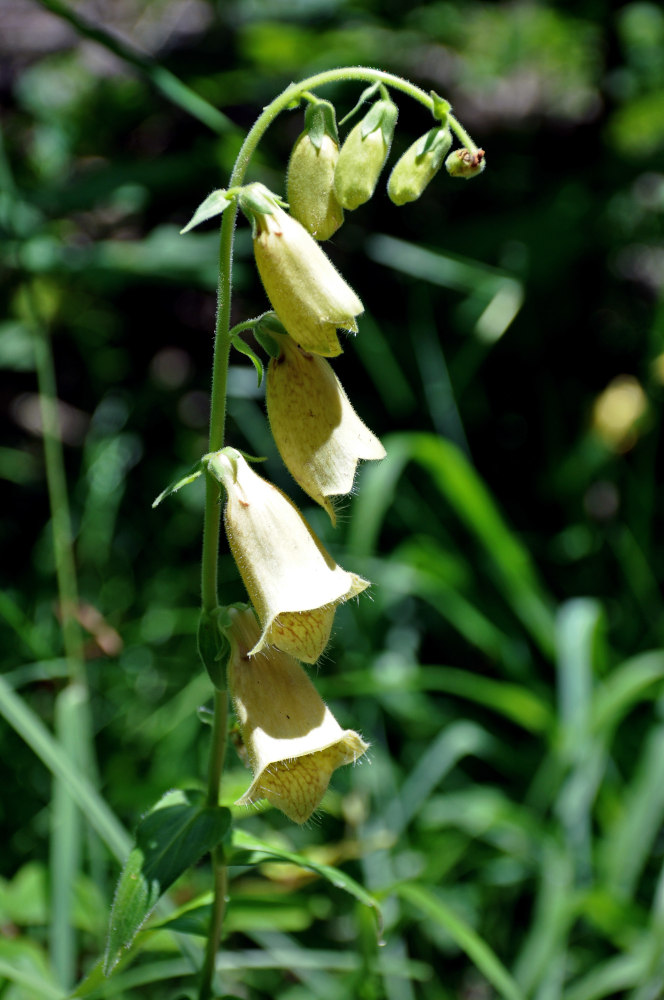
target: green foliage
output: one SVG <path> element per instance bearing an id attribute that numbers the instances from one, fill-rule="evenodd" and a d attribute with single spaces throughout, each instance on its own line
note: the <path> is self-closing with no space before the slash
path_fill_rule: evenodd
<path id="1" fill-rule="evenodd" d="M 125 864 L 116 891 L 110 918 L 110 927 L 103 971 L 108 975 L 114 968 L 161 897 L 180 876 L 221 841 L 228 829 L 231 815 L 227 809 L 205 805 L 203 796 L 197 792 L 172 791 L 165 794 L 140 822 L 136 832 L 136 843 Z"/>

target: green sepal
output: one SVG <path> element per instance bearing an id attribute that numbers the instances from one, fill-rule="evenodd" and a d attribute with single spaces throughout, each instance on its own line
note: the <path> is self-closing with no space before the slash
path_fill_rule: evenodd
<path id="1" fill-rule="evenodd" d="M 338 145 L 339 141 L 335 108 L 330 102 L 317 99 L 308 105 L 305 112 L 305 129 L 313 146 L 320 151 L 324 136 L 328 134 Z"/>
<path id="2" fill-rule="evenodd" d="M 183 487 L 196 480 L 204 472 L 203 459 L 201 459 L 192 466 L 189 472 L 172 483 L 165 489 L 159 495 L 152 503 L 152 509 L 156 508 L 161 502 L 165 498 L 178 491 Z"/>
<path id="3" fill-rule="evenodd" d="M 287 331 L 279 319 L 276 313 L 272 312 L 268 312 L 262 316 L 254 328 L 254 335 L 263 348 L 270 357 L 279 357 L 282 352 L 277 338 L 284 336 L 288 336 Z"/>
<path id="4" fill-rule="evenodd" d="M 250 358 L 256 370 L 258 387 L 261 386 L 263 378 L 263 365 L 261 360 L 247 343 L 238 334 L 231 339 L 232 346 L 244 355 Z"/>
<path id="5" fill-rule="evenodd" d="M 430 94 L 433 103 L 432 112 L 433 117 L 440 121 L 442 125 L 446 125 L 451 106 L 450 102 L 439 96 L 433 89 Z"/>
<path id="6" fill-rule="evenodd" d="M 198 791 L 173 790 L 166 793 L 139 823 L 136 833 L 135 845 L 126 862 L 119 881 L 111 911 L 109 931 L 103 971 L 108 975 L 131 945 L 136 935 L 165 891 L 189 868 L 198 862 L 201 857 L 218 845 L 228 831 L 231 821 L 230 809 L 207 805 L 203 793 Z"/>
<path id="7" fill-rule="evenodd" d="M 201 223 L 210 219 L 222 213 L 233 201 L 233 195 L 224 189 L 218 189 L 213 192 L 200 204 L 189 222 L 180 232 L 180 234 L 185 234 Z"/>
<path id="8" fill-rule="evenodd" d="M 373 97 L 380 89 L 386 95 L 387 93 L 382 85 L 377 81 L 364 90 L 354 108 L 341 120 L 340 124 L 343 125 L 354 115 L 365 102 Z"/>
<path id="9" fill-rule="evenodd" d="M 417 149 L 417 156 L 420 157 L 426 154 L 431 154 L 432 158 L 432 166 L 438 169 L 441 164 L 443 159 L 449 151 L 453 141 L 452 135 L 449 127 L 444 126 L 437 128 L 433 128 L 422 137 Z"/>
<path id="10" fill-rule="evenodd" d="M 389 97 L 385 99 L 381 99 L 374 104 L 362 121 L 361 126 L 361 133 L 363 140 L 374 131 L 380 128 L 387 146 L 391 144 L 398 115 L 398 108 Z"/>
<path id="11" fill-rule="evenodd" d="M 197 632 L 197 648 L 201 660 L 215 689 L 222 691 L 226 689 L 225 672 L 225 663 L 228 657 L 230 647 L 223 629 L 225 621 L 225 608 L 218 607 L 209 612 L 201 611 Z"/>
<path id="12" fill-rule="evenodd" d="M 286 202 L 260 182 L 255 182 L 237 189 L 240 208 L 249 217 L 253 214 L 272 214 L 276 206 L 284 208 L 289 207 Z"/>
<path id="13" fill-rule="evenodd" d="M 204 457 L 205 466 L 207 470 L 223 487 L 225 478 L 225 470 L 223 466 L 219 464 L 222 457 L 230 464 L 233 470 L 234 481 L 237 476 L 237 455 L 241 456 L 248 462 L 254 463 L 266 461 L 266 456 L 252 456 L 241 450 L 230 446 L 215 452 L 210 453 Z M 220 627 L 225 627 L 230 624 L 230 620 L 225 624 L 221 624 Z M 244 605 L 237 605 L 239 607 L 244 607 Z M 230 605 L 230 607 L 235 607 L 236 605 Z"/>

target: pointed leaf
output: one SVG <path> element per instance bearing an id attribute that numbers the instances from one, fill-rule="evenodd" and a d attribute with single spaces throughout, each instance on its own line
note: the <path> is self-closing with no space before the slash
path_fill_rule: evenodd
<path id="1" fill-rule="evenodd" d="M 316 862 L 310 859 L 261 841 L 239 829 L 234 829 L 232 848 L 228 854 L 228 864 L 242 866 L 259 864 L 269 860 L 287 862 L 316 873 L 336 887 L 348 893 L 360 902 L 372 909 L 376 918 L 379 936 L 382 932 L 382 915 L 378 902 L 367 890 L 344 872 L 334 867 Z"/>
<path id="2" fill-rule="evenodd" d="M 202 474 L 203 470 L 202 462 L 200 459 L 186 475 L 173 482 L 153 501 L 152 508 L 156 508 L 161 502 L 165 498 L 171 495 L 190 483 L 194 481 Z"/>
<path id="3" fill-rule="evenodd" d="M 256 370 L 258 383 L 259 388 L 263 379 L 263 366 L 260 359 L 249 345 L 238 335 L 232 338 L 232 345 L 242 354 L 250 358 Z"/>
<path id="4" fill-rule="evenodd" d="M 223 189 L 218 189 L 210 194 L 198 207 L 188 224 L 179 233 L 185 234 L 201 223 L 210 219 L 222 213 L 234 199 Z"/>
<path id="5" fill-rule="evenodd" d="M 143 819 L 136 832 L 136 845 L 130 854 L 120 878 L 112 909 L 104 970 L 107 975 L 118 962 L 161 896 L 181 874 L 219 843 L 230 825 L 230 812 L 226 808 L 206 806 L 201 792 L 175 790 L 167 793 Z"/>
<path id="6" fill-rule="evenodd" d="M 380 83 L 378 81 L 372 84 L 363 91 L 355 107 L 341 120 L 340 124 L 343 125 L 357 112 L 362 105 L 379 91 L 380 87 Z"/>

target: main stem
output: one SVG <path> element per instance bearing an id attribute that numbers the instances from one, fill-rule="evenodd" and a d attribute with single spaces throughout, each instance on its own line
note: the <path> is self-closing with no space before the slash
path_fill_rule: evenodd
<path id="1" fill-rule="evenodd" d="M 232 282 L 232 256 L 238 207 L 235 200 L 223 213 L 220 236 L 218 294 L 215 330 L 209 439 L 209 452 L 219 451 L 224 445 L 229 358 L 231 343 L 230 327 Z M 248 133 L 237 157 L 228 185 L 229 189 L 242 185 L 251 157 L 268 127 L 283 110 L 296 104 L 306 91 L 338 81 L 357 81 L 380 82 L 403 92 L 433 111 L 434 98 L 408 81 L 390 73 L 366 67 L 350 67 L 325 71 L 289 86 L 265 108 Z M 201 593 L 203 613 L 211 613 L 218 605 L 217 586 L 220 527 L 221 518 L 219 483 L 208 473 L 206 477 L 206 497 L 204 514 Z M 222 847 L 212 853 L 215 892 L 212 916 L 198 1000 L 207 1000 L 211 996 L 216 956 L 222 931 L 227 883 L 225 860 Z M 219 805 L 219 793 L 227 734 L 227 692 L 215 691 L 214 722 L 208 776 L 208 803 L 213 806 Z M 473 153 L 477 151 L 476 145 L 454 116 L 450 114 L 447 120 L 460 142 Z"/>

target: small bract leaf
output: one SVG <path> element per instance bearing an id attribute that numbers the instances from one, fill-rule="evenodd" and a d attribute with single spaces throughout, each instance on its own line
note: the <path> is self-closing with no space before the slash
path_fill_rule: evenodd
<path id="1" fill-rule="evenodd" d="M 433 103 L 432 113 L 434 117 L 439 120 L 445 126 L 451 107 L 450 102 L 439 96 L 433 89 L 430 93 Z"/>
<path id="2" fill-rule="evenodd" d="M 189 222 L 180 232 L 182 235 L 186 233 L 203 222 L 220 214 L 226 209 L 233 199 L 225 189 L 218 189 L 210 194 L 199 206 Z"/>
<path id="3" fill-rule="evenodd" d="M 261 384 L 263 379 L 263 366 L 260 359 L 249 345 L 238 335 L 232 338 L 232 345 L 241 353 L 249 358 L 252 362 L 256 370 L 258 388 Z"/>
<path id="4" fill-rule="evenodd" d="M 157 507 L 163 499 L 169 496 L 195 480 L 202 475 L 203 470 L 202 461 L 200 460 L 194 464 L 188 473 L 171 484 L 155 499 L 152 505 L 153 509 Z"/>
<path id="5" fill-rule="evenodd" d="M 377 81 L 363 91 L 357 103 L 351 111 L 344 117 L 340 123 L 342 125 L 352 117 L 366 101 L 373 97 L 378 91 L 380 87 L 380 83 Z"/>
<path id="6" fill-rule="evenodd" d="M 128 858 L 120 878 L 112 908 L 104 968 L 106 976 L 111 972 L 129 946 L 161 896 L 180 875 L 220 842 L 230 825 L 230 812 L 227 808 L 206 806 L 203 794 L 197 791 L 174 790 L 167 793 L 140 822 L 136 834 L 136 844 Z"/>

